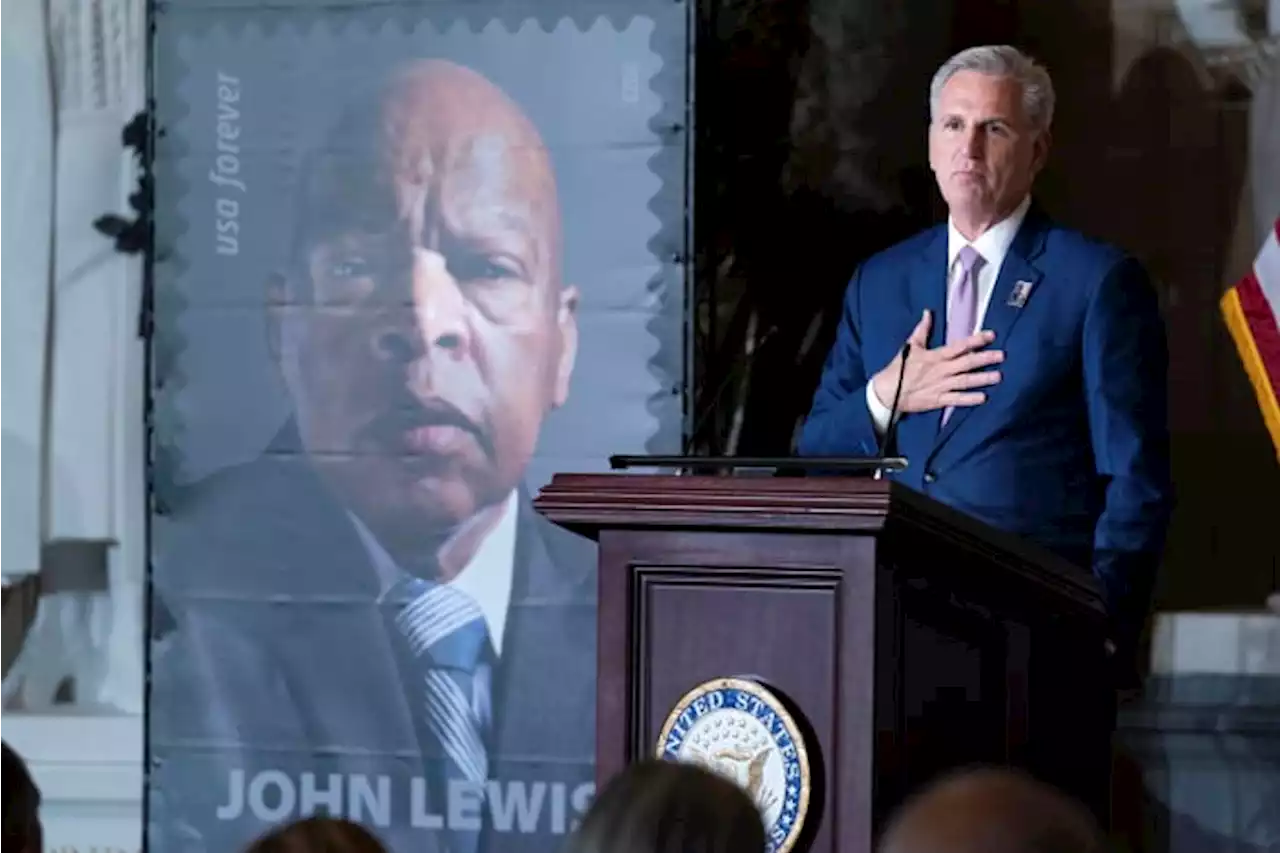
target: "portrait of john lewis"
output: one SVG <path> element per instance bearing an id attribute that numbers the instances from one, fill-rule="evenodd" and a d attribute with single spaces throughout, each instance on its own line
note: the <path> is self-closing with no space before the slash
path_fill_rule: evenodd
<path id="1" fill-rule="evenodd" d="M 301 168 L 287 267 L 265 289 L 270 342 L 295 415 L 258 458 L 181 488 L 157 532 L 152 743 L 172 756 L 156 787 L 151 831 L 205 848 L 244 841 L 262 829 L 251 820 L 217 822 L 218 778 L 267 766 L 286 772 L 390 773 L 402 782 L 422 777 L 438 799 L 452 785 L 519 779 L 577 786 L 592 779 L 595 663 L 595 546 L 540 519 L 521 484 L 546 414 L 567 401 L 577 351 L 577 286 L 563 280 L 561 216 L 555 173 L 539 132 L 515 102 L 481 74 L 450 61 L 417 60 L 398 67 L 370 93 L 352 100 Z M 426 832 L 394 818 L 383 835 L 395 849 L 485 849 L 491 830 Z M 552 850 L 559 844 L 554 829 L 502 840 L 503 849 Z M 201 744 L 189 762 L 179 746 Z"/>

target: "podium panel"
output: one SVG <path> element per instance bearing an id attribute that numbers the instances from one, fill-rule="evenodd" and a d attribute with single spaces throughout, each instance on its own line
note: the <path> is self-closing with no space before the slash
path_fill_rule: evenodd
<path id="1" fill-rule="evenodd" d="M 806 822 L 816 827 L 813 850 L 835 849 L 831 826 L 820 818 L 827 799 L 821 795 L 827 762 L 842 748 L 840 766 L 848 771 L 844 795 L 869 801 L 871 790 L 854 791 L 868 776 L 872 751 L 871 674 L 874 618 L 873 540 L 831 537 L 805 546 L 795 534 L 711 532 L 611 531 L 601 538 L 600 680 L 597 743 L 597 775 L 604 779 L 635 759 L 655 754 L 662 725 L 681 697 L 694 686 L 717 678 L 738 676 L 758 680 L 790 703 L 809 740 L 815 794 Z M 863 807 L 847 817 L 855 823 Z M 842 647 L 857 651 L 841 656 Z"/>
<path id="2" fill-rule="evenodd" d="M 740 679 L 759 685 L 782 702 L 803 736 L 809 779 L 757 800 L 768 819 L 799 790 L 809 803 L 799 835 L 777 849 L 870 853 L 878 826 L 906 795 L 947 769 L 978 763 L 1022 765 L 1104 810 L 1109 752 L 1102 609 L 1090 575 L 894 484 L 841 478 L 782 479 L 616 475 L 558 475 L 535 502 L 549 519 L 599 541 L 599 640 L 597 774 L 602 783 L 632 761 L 658 755 L 663 728 L 692 689 L 719 679 Z M 743 782 L 747 757 L 720 750 L 728 759 L 702 758 L 705 763 Z M 679 730 L 709 711 L 690 705 Z"/>

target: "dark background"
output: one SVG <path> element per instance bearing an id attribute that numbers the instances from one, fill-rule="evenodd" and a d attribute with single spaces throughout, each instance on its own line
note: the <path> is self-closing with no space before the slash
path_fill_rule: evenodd
<path id="1" fill-rule="evenodd" d="M 1048 66 L 1057 92 L 1053 153 L 1036 195 L 1055 219 L 1126 248 L 1146 263 L 1159 285 L 1171 342 L 1171 421 L 1178 502 L 1157 603 L 1161 609 L 1231 605 L 1258 607 L 1275 587 L 1280 546 L 1272 532 L 1280 467 L 1217 305 L 1222 292 L 1245 272 L 1261 242 L 1237 225 L 1248 218 L 1247 172 L 1251 94 L 1240 77 L 1198 48 L 1173 8 L 1135 0 L 916 0 L 887 4 L 850 0 L 697 0 L 695 226 L 697 241 L 695 356 L 699 402 L 694 406 L 695 446 L 710 452 L 785 454 L 806 411 L 832 338 L 845 285 L 861 259 L 946 216 L 927 166 L 928 83 L 935 69 L 951 54 L 970 45 L 1006 42 L 1028 51 Z M 1245 25 L 1265 30 L 1262 4 L 1245 2 Z M 753 336 L 756 343 L 769 332 L 753 358 L 745 355 Z"/>

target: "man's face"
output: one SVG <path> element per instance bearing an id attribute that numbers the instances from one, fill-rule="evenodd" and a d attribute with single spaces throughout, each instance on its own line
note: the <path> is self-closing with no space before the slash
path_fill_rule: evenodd
<path id="1" fill-rule="evenodd" d="M 348 503 L 390 538 L 446 534 L 484 508 L 498 503 L 519 483 L 534 449 L 544 414 L 565 401 L 576 349 L 575 291 L 560 286 L 558 203 L 550 165 L 538 134 L 513 104 L 482 77 L 446 63 L 422 63 L 396 78 L 376 105 L 350 113 L 309 178 L 302 215 L 307 222 L 297 277 L 309 293 L 294 300 L 302 307 L 282 312 L 281 338 L 285 375 L 294 398 L 303 441 L 315 464 Z"/>
<path id="2" fill-rule="evenodd" d="M 930 164 L 942 194 L 954 216 L 988 226 L 1012 211 L 1024 199 L 1048 154 L 1048 134 L 1035 129 L 1024 111 L 1021 86 L 1014 78 L 993 76 L 971 71 L 958 71 L 943 87 L 929 133 Z"/>

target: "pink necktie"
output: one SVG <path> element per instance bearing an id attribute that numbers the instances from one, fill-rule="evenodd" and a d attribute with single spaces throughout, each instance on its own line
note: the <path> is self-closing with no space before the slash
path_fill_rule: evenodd
<path id="1" fill-rule="evenodd" d="M 986 260 L 970 245 L 966 245 L 960 251 L 958 257 L 961 268 L 961 273 L 951 300 L 947 318 L 946 336 L 947 344 L 956 343 L 974 334 L 977 318 L 977 275 Z M 944 410 L 941 423 L 945 426 L 955 408 L 948 407 Z"/>

